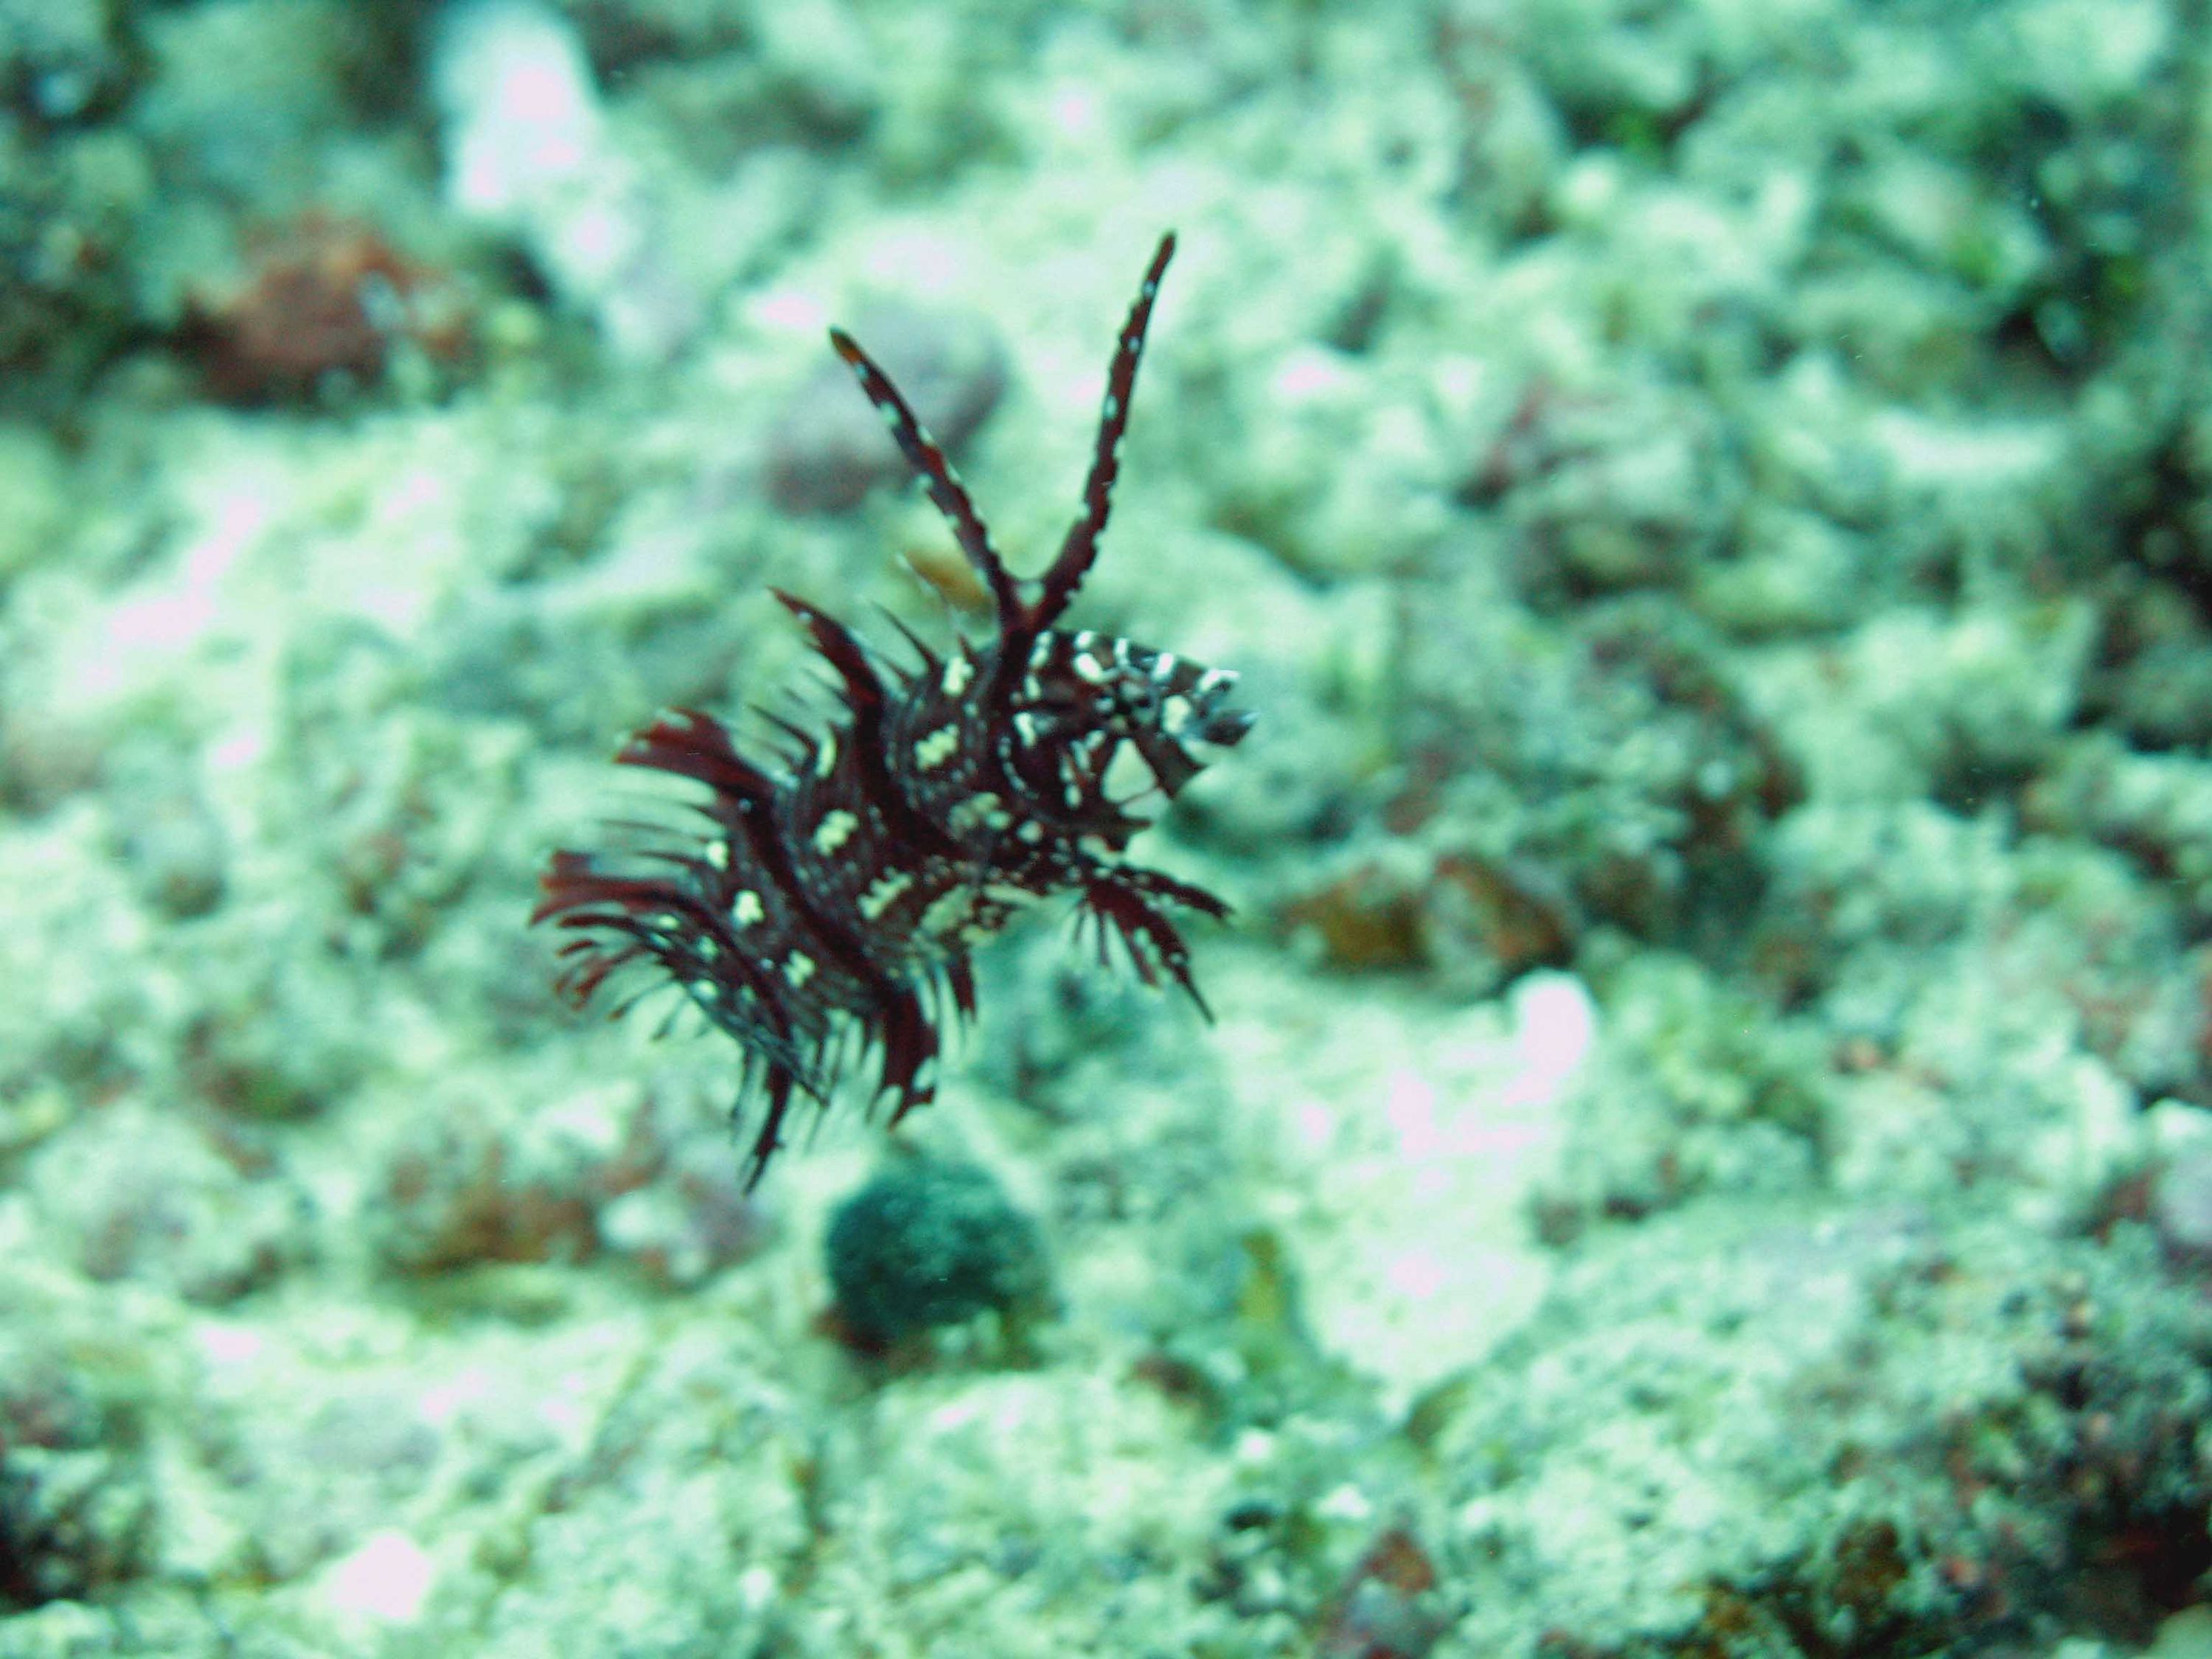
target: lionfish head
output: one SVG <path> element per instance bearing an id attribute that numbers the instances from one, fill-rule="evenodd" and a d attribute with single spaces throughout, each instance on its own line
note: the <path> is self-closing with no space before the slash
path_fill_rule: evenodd
<path id="1" fill-rule="evenodd" d="M 1231 705 L 1237 676 L 1177 655 L 1093 633 L 1048 630 L 1040 635 L 1030 653 L 1029 672 L 1015 692 L 1010 712 L 1016 742 L 1015 770 L 1035 797 L 1042 816 L 1077 828 L 1105 830 L 1137 823 L 1121 810 L 1155 789 L 1171 799 L 1209 762 L 1212 750 L 1237 744 L 1253 724 L 1253 714 Z"/>

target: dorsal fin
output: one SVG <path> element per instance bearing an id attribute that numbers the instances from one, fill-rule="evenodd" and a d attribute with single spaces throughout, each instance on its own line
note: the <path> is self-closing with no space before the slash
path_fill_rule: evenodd
<path id="1" fill-rule="evenodd" d="M 1112 489 L 1118 473 L 1118 449 L 1127 424 L 1130 403 L 1150 318 L 1162 278 L 1176 246 L 1173 231 L 1164 234 L 1149 265 L 1117 343 L 1103 400 L 1092 464 L 1085 488 L 1083 513 L 1071 527 L 1054 561 L 1043 575 L 1039 596 L 1025 618 L 1032 634 L 1052 625 L 1066 607 L 1097 557 L 1097 544 L 1110 512 Z"/>
<path id="2" fill-rule="evenodd" d="M 968 491 L 896 386 L 862 348 L 841 329 L 830 330 L 830 343 L 855 375 L 862 390 L 882 414 L 896 443 L 916 472 L 993 600 L 1001 638 L 1017 653 L 1064 611 L 1097 557 L 1098 538 L 1107 525 L 1134 383 L 1152 312 L 1177 240 L 1170 230 L 1159 241 L 1115 345 L 1080 514 L 1037 586 L 1036 599 L 1027 601 L 994 547 Z"/>
<path id="3" fill-rule="evenodd" d="M 929 496 L 952 530 L 962 550 L 991 594 L 1002 624 L 1021 613 L 1022 605 L 1013 580 L 989 540 L 988 533 L 967 491 L 940 447 L 921 425 L 902 393 L 871 357 L 842 329 L 830 329 L 830 343 L 854 374 L 864 392 L 882 413 L 896 444 L 924 483 Z"/>

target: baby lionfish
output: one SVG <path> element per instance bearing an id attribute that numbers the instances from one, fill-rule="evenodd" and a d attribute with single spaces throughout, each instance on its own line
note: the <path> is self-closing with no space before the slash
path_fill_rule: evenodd
<path id="1" fill-rule="evenodd" d="M 743 1050 L 740 1114 L 757 1097 L 762 1107 L 745 1166 L 750 1188 L 777 1149 L 794 1091 L 825 1108 L 846 1059 L 882 1054 L 873 1097 L 896 1097 L 892 1123 L 932 1099 L 945 996 L 963 1019 L 975 1012 L 970 951 L 1025 902 L 1065 890 L 1076 895 L 1078 927 L 1094 926 L 1102 963 L 1117 939 L 1143 983 L 1170 975 L 1206 1013 L 1170 906 L 1222 918 L 1227 908 L 1208 892 L 1119 859 L 1144 820 L 1127 809 L 1155 790 L 1171 799 L 1204 764 L 1193 750 L 1237 743 L 1253 716 L 1227 706 L 1235 675 L 1127 641 L 1055 627 L 1091 566 L 1104 528 L 1146 326 L 1175 238 L 1160 241 L 1115 347 L 1081 511 L 1041 580 L 1015 579 L 994 548 L 967 491 L 896 386 L 850 337 L 833 328 L 830 340 L 878 410 L 994 601 L 996 636 L 979 644 L 960 638 L 943 659 L 909 634 L 918 667 L 885 662 L 824 611 L 776 590 L 836 676 L 838 714 L 819 736 L 786 726 L 794 744 L 775 770 L 741 756 L 724 725 L 697 711 L 667 714 L 628 741 L 616 759 L 703 784 L 704 834 L 636 845 L 611 862 L 577 851 L 553 854 L 533 919 L 572 930 L 558 988 L 580 1007 L 618 969 L 643 963 L 650 977 L 637 995 L 673 983 Z"/>

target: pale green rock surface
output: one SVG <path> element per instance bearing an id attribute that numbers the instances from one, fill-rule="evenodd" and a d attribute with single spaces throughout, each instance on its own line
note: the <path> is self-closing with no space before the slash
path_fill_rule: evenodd
<path id="1" fill-rule="evenodd" d="M 461 201 L 440 55 L 467 4 L 0 4 L 0 1656 L 928 1656 L 2184 1655 L 2203 1650 L 2212 1401 L 2204 1158 L 2212 1087 L 2212 740 L 2204 231 L 2208 25 L 2184 0 L 2008 0 L 1968 9 L 1803 0 L 1478 0 L 1296 7 L 512 0 L 580 64 L 603 220 L 565 199 L 507 220 Z M 1037 569 L 1076 505 L 1111 337 L 1156 236 L 1182 240 L 1158 307 L 1105 549 L 1076 621 L 1237 669 L 1260 723 L 1138 851 L 1238 907 L 1191 934 L 1214 1022 L 1086 966 L 1047 921 L 980 957 L 982 1014 L 906 1139 L 987 1170 L 1049 1253 L 1054 1311 L 1013 1344 L 987 1317 L 886 1358 L 840 1340 L 821 1253 L 828 1218 L 881 1166 L 883 1130 L 848 1102 L 748 1197 L 725 1118 L 733 1056 L 717 1036 L 569 1016 L 527 918 L 543 859 L 650 790 L 605 763 L 620 735 L 669 704 L 737 714 L 811 672 L 771 584 L 889 635 L 872 604 L 941 641 L 945 609 L 902 568 L 951 556 L 927 505 L 880 489 L 846 515 L 776 513 L 763 481 L 836 322 L 879 301 L 972 319 L 1009 380 L 957 461 L 1016 568 Z M 189 317 L 304 319 L 252 282 L 341 223 L 447 281 L 465 343 L 347 278 L 326 301 L 397 331 L 384 370 L 226 408 Z"/>

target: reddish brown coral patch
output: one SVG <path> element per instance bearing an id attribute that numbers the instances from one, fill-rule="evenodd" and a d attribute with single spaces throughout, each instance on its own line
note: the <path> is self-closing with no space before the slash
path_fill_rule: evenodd
<path id="1" fill-rule="evenodd" d="M 296 401 L 321 393 L 337 381 L 371 386 L 381 380 L 396 347 L 409 343 L 434 361 L 451 363 L 465 356 L 471 343 L 470 322 L 457 287 L 446 275 L 401 256 L 374 228 L 357 222 L 309 212 L 277 230 L 262 234 L 249 251 L 249 275 L 240 287 L 218 296 L 196 296 L 176 337 L 179 346 L 198 362 L 211 394 L 226 402 L 251 405 Z"/>
<path id="2" fill-rule="evenodd" d="M 1437 1587 L 1437 1576 L 1429 1556 L 1412 1534 L 1401 1526 L 1385 1530 L 1363 1556 L 1325 1621 L 1316 1651 L 1325 1659 L 1420 1659 L 1431 1653 L 1449 1622 L 1430 1604 L 1428 1594 Z"/>
<path id="3" fill-rule="evenodd" d="M 1548 892 L 1540 876 L 1466 852 L 1421 856 L 1420 863 L 1394 869 L 1378 862 L 1360 863 L 1289 901 L 1279 915 L 1287 929 L 1316 938 L 1328 963 L 1351 971 L 1462 968 L 1477 958 L 1509 975 L 1568 960 L 1578 927 L 1571 904 L 1564 896 Z"/>

